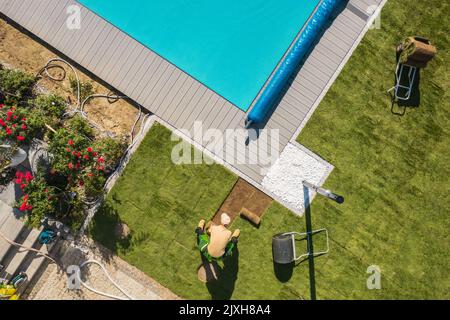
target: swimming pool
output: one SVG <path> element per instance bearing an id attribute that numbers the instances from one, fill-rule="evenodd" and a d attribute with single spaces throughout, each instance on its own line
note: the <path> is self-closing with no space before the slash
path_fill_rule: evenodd
<path id="1" fill-rule="evenodd" d="M 164 0 L 77 0 L 82 4 L 120 29 L 220 95 L 242 110 L 246 112 L 296 37 L 321 1 L 315 0 Z"/>

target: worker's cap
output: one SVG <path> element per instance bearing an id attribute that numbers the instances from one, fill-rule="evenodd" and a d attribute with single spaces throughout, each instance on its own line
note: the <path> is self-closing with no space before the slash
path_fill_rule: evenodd
<path id="1" fill-rule="evenodd" d="M 231 221 L 231 220 L 230 216 L 226 213 L 222 213 L 221 218 L 221 224 L 224 225 L 229 225 Z"/>

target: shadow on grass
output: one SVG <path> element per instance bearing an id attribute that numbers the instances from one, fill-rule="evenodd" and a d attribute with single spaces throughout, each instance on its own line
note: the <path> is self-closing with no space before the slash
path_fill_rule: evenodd
<path id="1" fill-rule="evenodd" d="M 89 232 L 92 238 L 116 254 L 120 251 L 129 250 L 131 247 L 132 233 L 123 239 L 119 239 L 115 231 L 118 224 L 122 222 L 117 211 L 106 201 L 105 201 L 100 208 L 96 214 L 94 219 L 90 227 Z M 139 242 L 139 239 L 136 240 Z"/>
<path id="2" fill-rule="evenodd" d="M 231 299 L 233 293 L 235 288 L 235 283 L 237 279 L 239 270 L 239 252 L 238 247 L 235 247 L 232 255 L 228 257 L 223 260 L 223 267 L 220 267 L 218 263 L 213 264 L 215 271 L 217 275 L 217 280 L 213 280 L 206 283 L 206 287 L 211 295 L 211 300 L 227 300 Z M 204 260 L 203 255 L 202 258 L 204 265 L 208 265 L 208 262 Z"/>
<path id="3" fill-rule="evenodd" d="M 312 228 L 311 213 L 311 206 L 309 194 L 309 189 L 306 187 L 304 187 L 304 198 L 305 210 L 306 230 L 309 235 L 307 240 L 308 246 L 309 258 L 308 256 L 309 265 L 309 269 L 310 291 L 310 296 L 311 300 L 316 300 L 316 289 L 315 272 L 315 268 L 313 238 L 312 234 L 313 230 Z"/>

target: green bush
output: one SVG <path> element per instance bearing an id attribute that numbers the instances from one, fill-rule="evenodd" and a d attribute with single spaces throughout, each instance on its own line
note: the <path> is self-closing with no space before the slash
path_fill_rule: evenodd
<path id="1" fill-rule="evenodd" d="M 31 94 L 34 85 L 36 81 L 35 77 L 21 70 L 5 69 L 0 69 L 0 92 L 3 96 L 6 104 L 17 104 L 21 101 L 23 101 L 25 97 Z"/>
<path id="2" fill-rule="evenodd" d="M 81 82 L 80 80 L 80 95 L 81 101 L 85 100 L 87 97 L 94 94 L 94 88 L 92 83 L 90 82 Z M 73 94 L 77 97 L 78 86 L 77 79 L 73 77 L 69 77 L 70 86 Z"/>
<path id="3" fill-rule="evenodd" d="M 57 118 L 57 119 L 61 118 L 65 111 L 66 107 L 66 103 L 65 99 L 59 96 L 54 94 L 48 95 L 39 95 L 33 102 L 34 107 L 42 111 L 44 115 L 53 118 Z"/>
<path id="4" fill-rule="evenodd" d="M 48 95 L 41 95 L 36 98 L 29 103 L 30 108 L 27 109 L 28 114 L 27 116 L 30 129 L 34 136 L 40 137 L 46 130 L 45 125 L 48 125 L 54 129 L 56 129 L 60 127 L 62 123 L 61 118 L 64 113 L 66 107 L 66 103 L 63 97 L 52 94 Z"/>
<path id="5" fill-rule="evenodd" d="M 103 188 L 106 182 L 106 177 L 101 174 L 97 174 L 99 175 L 94 175 L 91 177 L 86 178 L 86 180 L 84 180 L 84 188 L 85 196 L 88 198 L 96 198 L 102 195 L 103 191 Z"/>
<path id="6" fill-rule="evenodd" d="M 90 126 L 88 122 L 82 117 L 78 115 L 77 115 L 72 118 L 66 122 L 66 126 L 68 130 L 78 135 L 82 135 L 90 139 L 94 138 L 94 131 Z"/>

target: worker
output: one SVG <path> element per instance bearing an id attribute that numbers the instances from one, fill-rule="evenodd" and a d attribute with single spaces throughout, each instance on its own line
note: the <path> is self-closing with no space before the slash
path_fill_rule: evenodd
<path id="1" fill-rule="evenodd" d="M 231 255 L 238 241 L 240 234 L 240 230 L 236 229 L 233 233 L 228 229 L 231 219 L 229 215 L 224 212 L 221 216 L 221 225 L 216 225 L 211 222 L 205 227 L 205 220 L 200 221 L 196 230 L 198 241 L 198 247 L 201 252 L 209 262 L 216 261 Z"/>

